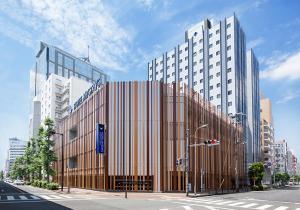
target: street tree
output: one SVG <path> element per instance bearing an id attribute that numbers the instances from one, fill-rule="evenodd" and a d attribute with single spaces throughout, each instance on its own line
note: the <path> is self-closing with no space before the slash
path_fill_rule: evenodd
<path id="1" fill-rule="evenodd" d="M 3 180 L 4 178 L 4 173 L 2 169 L 0 172 L 0 180 Z"/>
<path id="2" fill-rule="evenodd" d="M 264 168 L 263 163 L 259 162 L 254 162 L 256 163 L 252 163 L 249 168 L 249 177 L 251 180 L 254 186 L 256 186 L 257 183 L 259 187 L 261 185 L 261 181 L 264 175 Z"/>

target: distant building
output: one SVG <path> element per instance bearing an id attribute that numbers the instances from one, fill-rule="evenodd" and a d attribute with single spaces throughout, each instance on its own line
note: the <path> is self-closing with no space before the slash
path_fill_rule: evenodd
<path id="1" fill-rule="evenodd" d="M 30 72 L 30 113 L 31 111 L 29 122 L 29 133 L 30 137 L 36 135 L 38 127 L 40 126 L 42 118 L 41 113 L 41 107 L 44 103 L 41 95 L 42 91 L 46 92 L 44 88 L 51 75 L 57 75 L 63 78 L 69 79 L 75 77 L 86 82 L 91 84 L 96 82 L 99 78 L 103 84 L 108 80 L 108 76 L 101 70 L 93 65 L 86 59 L 81 59 L 74 56 L 54 46 L 41 42 L 40 44 L 40 48 L 36 56 L 36 60 L 35 64 L 33 68 Z M 55 90 L 48 90 L 47 93 L 54 92 L 58 92 Z M 58 114 L 62 116 L 63 113 Z"/>
<path id="2" fill-rule="evenodd" d="M 260 127 L 261 133 L 261 156 L 265 166 L 265 175 L 263 181 L 266 184 L 271 184 L 272 176 L 274 169 L 274 152 L 273 148 L 274 142 L 274 129 L 273 122 L 272 105 L 271 100 L 267 98 L 262 98 L 260 101 L 260 120 L 261 120 L 260 124 L 261 128 Z"/>
<path id="3" fill-rule="evenodd" d="M 287 167 L 287 173 L 291 176 L 293 176 L 297 174 L 297 159 L 295 154 L 288 146 L 287 151 L 287 156 L 286 160 L 288 161 L 286 161 Z"/>
<path id="4" fill-rule="evenodd" d="M 13 138 L 9 138 L 9 148 L 7 154 L 6 168 L 5 171 L 7 173 L 9 172 L 13 164 L 17 157 L 21 157 L 25 152 L 25 149 L 27 145 L 27 141 L 24 141 L 19 139 L 15 137 Z"/>
<path id="5" fill-rule="evenodd" d="M 276 142 L 275 141 L 274 147 L 275 165 L 275 173 L 282 173 L 287 172 L 287 142 L 284 140 Z"/>

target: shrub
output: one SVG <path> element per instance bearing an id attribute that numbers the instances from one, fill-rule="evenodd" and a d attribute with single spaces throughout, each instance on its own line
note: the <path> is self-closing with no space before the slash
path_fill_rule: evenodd
<path id="1" fill-rule="evenodd" d="M 40 187 L 43 188 L 45 188 L 46 190 L 47 186 L 47 181 L 41 181 L 40 183 Z"/>
<path id="2" fill-rule="evenodd" d="M 52 183 L 48 183 L 47 185 L 47 189 L 51 190 L 55 190 L 59 189 L 59 185 L 56 183 L 50 182 Z"/>

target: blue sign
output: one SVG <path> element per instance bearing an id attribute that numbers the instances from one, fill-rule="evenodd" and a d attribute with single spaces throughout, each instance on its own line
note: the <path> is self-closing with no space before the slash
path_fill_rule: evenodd
<path id="1" fill-rule="evenodd" d="M 96 127 L 96 154 L 103 153 L 104 153 L 104 143 L 105 129 L 104 124 L 97 124 Z"/>

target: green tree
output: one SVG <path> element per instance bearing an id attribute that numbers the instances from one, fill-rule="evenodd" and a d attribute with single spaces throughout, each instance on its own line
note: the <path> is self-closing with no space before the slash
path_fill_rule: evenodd
<path id="1" fill-rule="evenodd" d="M 22 157 L 17 157 L 14 162 L 10 171 L 10 177 L 13 179 L 24 179 L 24 178 L 26 175 L 26 165 L 24 156 L 20 156 Z"/>
<path id="2" fill-rule="evenodd" d="M 255 186 L 257 185 L 255 184 L 261 185 L 261 181 L 264 175 L 264 168 L 263 163 L 259 162 L 254 162 L 256 163 L 252 163 L 249 168 L 249 178 L 250 178 L 252 182 L 251 183 Z"/>
<path id="3" fill-rule="evenodd" d="M 0 172 L 0 180 L 3 180 L 4 178 L 4 173 L 2 169 Z"/>
<path id="4" fill-rule="evenodd" d="M 46 178 L 47 182 L 49 182 L 50 176 L 56 175 L 55 174 L 55 170 L 52 168 L 53 162 L 57 160 L 57 158 L 53 149 L 54 145 L 54 142 L 51 137 L 52 137 L 53 133 L 55 133 L 54 127 L 54 123 L 50 118 L 46 118 L 44 122 L 45 128 L 43 132 L 43 136 L 41 145 L 40 154 L 41 159 Z"/>

